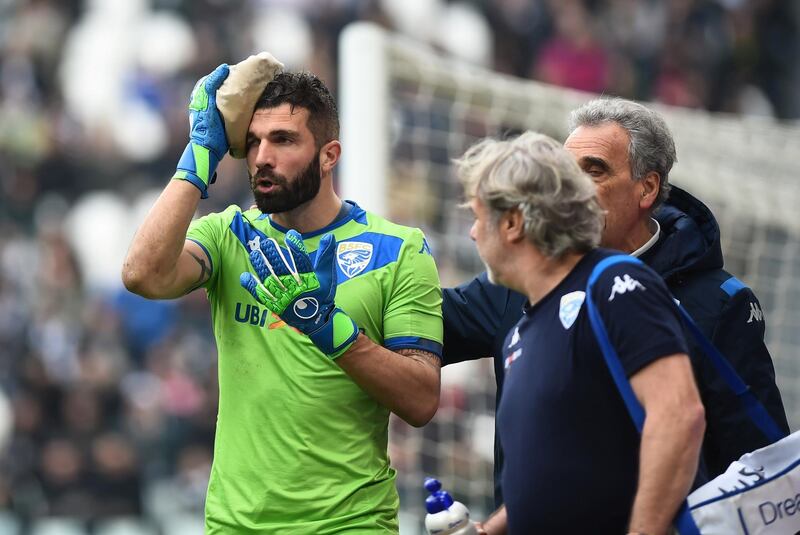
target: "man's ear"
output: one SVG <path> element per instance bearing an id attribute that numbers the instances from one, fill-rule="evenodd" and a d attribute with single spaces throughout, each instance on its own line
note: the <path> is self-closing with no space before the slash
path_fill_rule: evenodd
<path id="1" fill-rule="evenodd" d="M 517 243 L 525 239 L 524 217 L 522 213 L 518 208 L 514 208 L 505 212 L 501 217 L 499 224 L 501 234 L 505 240 L 510 243 Z"/>
<path id="2" fill-rule="evenodd" d="M 341 143 L 337 140 L 331 140 L 320 148 L 320 170 L 323 175 L 330 173 L 337 164 L 341 154 Z"/>
<path id="3" fill-rule="evenodd" d="M 641 192 L 641 198 L 639 204 L 641 209 L 649 210 L 657 200 L 659 194 L 661 178 L 659 174 L 655 171 L 651 171 L 640 180 Z"/>

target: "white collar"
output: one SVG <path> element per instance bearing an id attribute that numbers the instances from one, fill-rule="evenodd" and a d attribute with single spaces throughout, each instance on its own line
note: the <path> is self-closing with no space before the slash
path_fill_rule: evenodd
<path id="1" fill-rule="evenodd" d="M 639 248 L 631 253 L 629 254 L 634 257 L 639 257 L 652 247 L 658 240 L 660 236 L 660 227 L 659 223 L 655 219 L 651 219 L 651 230 L 654 226 L 655 231 L 652 237 L 645 243 Z"/>

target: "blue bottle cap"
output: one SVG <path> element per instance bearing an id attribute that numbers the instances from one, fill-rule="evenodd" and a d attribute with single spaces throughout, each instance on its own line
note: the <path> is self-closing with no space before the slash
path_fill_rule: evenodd
<path id="1" fill-rule="evenodd" d="M 435 514 L 449 508 L 454 502 L 453 498 L 445 491 L 440 490 L 441 488 L 441 483 L 437 480 L 433 478 L 426 478 L 424 485 L 427 490 L 431 493 L 426 499 L 425 503 L 427 512 L 430 514 Z"/>
<path id="2" fill-rule="evenodd" d="M 426 477 L 424 483 L 424 488 L 432 494 L 441 489 L 441 484 L 436 478 Z"/>
<path id="3" fill-rule="evenodd" d="M 444 503 L 435 495 L 429 495 L 425 501 L 425 505 L 426 509 L 429 514 L 435 514 L 440 512 L 446 509 Z"/>

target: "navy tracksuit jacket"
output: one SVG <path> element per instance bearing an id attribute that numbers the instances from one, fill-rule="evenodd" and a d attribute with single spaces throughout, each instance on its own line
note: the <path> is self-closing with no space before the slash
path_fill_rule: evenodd
<path id="1" fill-rule="evenodd" d="M 789 429 L 782 401 L 776 384 L 773 364 L 764 340 L 765 325 L 759 301 L 751 290 L 724 270 L 717 222 L 708 208 L 685 191 L 673 186 L 668 200 L 655 215 L 662 229 L 659 241 L 639 258 L 664 278 L 670 290 L 693 318 L 704 333 L 727 358 L 783 430 L 788 433 Z M 444 341 L 444 365 L 484 357 L 493 357 L 497 383 L 497 404 L 502 394 L 503 378 L 503 344 L 505 336 L 521 317 L 525 297 L 504 287 L 491 284 L 484 273 L 471 281 L 443 291 Z M 690 355 L 706 413 L 707 426 L 703 444 L 702 459 L 710 477 L 718 475 L 743 454 L 764 446 L 769 442 L 741 409 L 738 401 L 719 377 L 709 360 L 701 354 L 693 339 L 689 339 Z M 503 503 L 499 477 L 503 460 L 502 451 L 495 441 L 495 501 L 497 506 Z"/>

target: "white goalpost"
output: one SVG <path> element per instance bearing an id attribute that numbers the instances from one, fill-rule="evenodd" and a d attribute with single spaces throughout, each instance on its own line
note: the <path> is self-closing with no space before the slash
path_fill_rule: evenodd
<path id="1" fill-rule="evenodd" d="M 595 96 L 500 74 L 442 57 L 430 48 L 367 23 L 357 23 L 345 29 L 340 40 L 340 106 L 344 152 L 339 184 L 342 195 L 396 222 L 422 228 L 428 236 L 444 285 L 459 284 L 483 270 L 468 234 L 470 219 L 458 205 L 462 196 L 449 162 L 480 138 L 533 128 L 562 141 L 566 136 L 568 112 Z M 669 180 L 698 197 L 709 206 L 719 220 L 726 269 L 754 289 L 760 300 L 767 323 L 767 339 L 792 430 L 800 426 L 800 185 L 795 160 L 800 152 L 800 125 L 653 105 L 666 119 L 676 140 L 678 159 Z M 485 359 L 443 369 L 442 407 L 431 425 L 414 430 L 397 421 L 392 421 L 390 454 L 398 475 L 404 533 L 419 533 L 425 494 L 421 486 L 425 475 L 434 475 L 479 518 L 492 509 L 492 460 L 494 385 L 491 362 Z"/>

